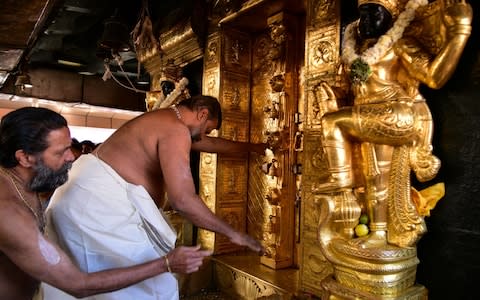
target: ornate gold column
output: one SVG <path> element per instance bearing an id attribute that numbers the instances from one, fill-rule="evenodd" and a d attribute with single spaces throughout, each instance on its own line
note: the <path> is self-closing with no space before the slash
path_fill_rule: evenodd
<path id="1" fill-rule="evenodd" d="M 206 45 L 206 50 L 204 58 L 203 94 L 214 96 L 218 98 L 222 106 L 223 117 L 222 126 L 217 135 L 231 140 L 245 142 L 249 142 L 250 90 L 250 40 L 247 34 L 231 29 L 224 29 L 209 35 Z M 246 220 L 248 165 L 248 154 L 239 154 L 221 155 L 202 153 L 200 167 L 200 195 L 210 209 L 236 229 L 243 232 L 247 231 Z M 199 230 L 198 239 L 203 246 L 212 249 L 218 254 L 242 249 L 228 241 L 225 237 L 203 230 Z"/>
<path id="2" fill-rule="evenodd" d="M 297 236 L 299 223 L 295 221 L 297 190 L 300 184 L 300 171 L 296 160 L 299 149 L 294 147 L 295 141 L 301 141 L 302 134 L 298 130 L 298 103 L 299 95 L 298 86 L 299 70 L 298 66 L 302 64 L 302 57 L 298 50 L 303 47 L 303 34 L 299 33 L 303 18 L 288 13 L 280 7 L 271 4 L 274 2 L 260 1 L 255 4 L 247 5 L 235 16 L 224 19 L 222 31 L 209 35 L 205 56 L 204 81 L 203 93 L 218 97 L 222 104 L 224 119 L 220 136 L 238 141 L 269 142 L 272 150 L 267 156 L 252 155 L 224 155 L 215 159 L 214 155 L 203 154 L 201 165 L 201 192 L 204 199 L 209 199 L 207 205 L 237 228 L 244 230 L 263 242 L 267 249 L 267 254 L 260 259 L 262 263 L 274 269 L 289 267 L 293 264 L 296 256 L 295 240 Z M 237 249 L 226 240 L 201 230 L 200 236 L 203 242 L 219 253 Z M 248 29 L 248 34 L 235 29 L 237 26 Z M 265 11 L 272 11 L 272 15 L 267 15 Z"/>
<path id="3" fill-rule="evenodd" d="M 333 273 L 333 268 L 322 252 L 319 244 L 318 233 L 318 226 L 321 219 L 327 217 L 321 215 L 316 197 L 312 192 L 312 186 L 322 178 L 326 173 L 321 145 L 321 133 L 322 99 L 322 95 L 315 92 L 321 81 L 325 81 L 333 85 L 336 81 L 338 67 L 340 63 L 339 57 L 340 41 L 340 1 L 318 0 L 308 0 L 307 5 L 305 58 L 304 79 L 305 110 L 303 155 L 304 159 L 303 168 L 301 220 L 302 224 L 302 255 L 300 269 L 300 285 L 302 290 L 318 295 L 324 293 L 321 284 L 322 280 Z"/>
<path id="4" fill-rule="evenodd" d="M 261 263 L 275 269 L 289 267 L 294 263 L 296 230 L 295 215 L 296 194 L 297 186 L 295 173 L 299 173 L 296 162 L 296 152 L 293 144 L 297 129 L 295 117 L 297 113 L 298 89 L 298 67 L 300 63 L 299 46 L 300 38 L 298 31 L 300 21 L 297 17 L 283 11 L 267 17 L 267 26 L 261 34 L 257 34 L 254 39 L 252 77 L 252 115 L 251 136 L 258 142 L 267 140 L 271 146 L 272 151 L 262 158 L 262 162 L 251 162 L 263 164 L 261 170 L 250 168 L 249 197 L 248 215 L 249 219 L 248 226 L 255 232 L 262 232 L 261 238 L 267 250 L 266 255 L 261 258 Z"/>

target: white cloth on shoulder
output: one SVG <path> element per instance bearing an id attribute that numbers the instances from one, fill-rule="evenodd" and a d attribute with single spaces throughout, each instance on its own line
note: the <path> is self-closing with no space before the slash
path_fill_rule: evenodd
<path id="1" fill-rule="evenodd" d="M 174 248 L 177 234 L 161 210 L 157 208 L 154 202 L 144 187 L 128 183 L 122 178 L 108 165 L 93 155 L 89 154 L 82 156 L 74 163 L 67 182 L 56 190 L 47 209 L 47 234 L 60 245 L 79 267 L 84 272 L 94 272 L 107 269 L 130 266 L 149 261 L 161 257 Z M 120 290 L 85 298 L 93 300 L 170 299 L 178 299 L 178 284 L 173 274 L 167 272 Z M 43 286 L 45 300 L 67 299 L 65 293 L 45 284 Z"/>

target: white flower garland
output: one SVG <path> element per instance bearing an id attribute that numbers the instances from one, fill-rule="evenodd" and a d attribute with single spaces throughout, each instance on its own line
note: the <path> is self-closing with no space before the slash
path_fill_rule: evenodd
<path id="1" fill-rule="evenodd" d="M 367 73 L 365 78 L 353 78 L 354 82 L 365 81 L 371 73 L 370 66 L 376 64 L 386 53 L 403 35 L 404 31 L 414 18 L 416 9 L 420 7 L 428 4 L 428 0 L 409 0 L 405 7 L 404 11 L 400 13 L 393 26 L 382 36 L 378 39 L 376 44 L 370 48 L 366 50 L 359 56 L 356 52 L 356 43 L 355 32 L 358 25 L 358 21 L 353 22 L 348 25 L 345 31 L 344 40 L 342 44 L 342 61 L 349 66 L 356 63 L 361 64 L 367 64 L 367 66 L 362 66 Z"/>
<path id="2" fill-rule="evenodd" d="M 156 102 L 152 109 L 152 110 L 156 110 L 156 109 L 169 107 L 170 105 L 175 104 L 174 102 L 176 101 L 179 96 L 183 93 L 189 82 L 187 78 L 183 77 L 176 85 L 175 89 L 169 94 L 168 94 L 164 100 L 160 99 L 160 100 Z"/>

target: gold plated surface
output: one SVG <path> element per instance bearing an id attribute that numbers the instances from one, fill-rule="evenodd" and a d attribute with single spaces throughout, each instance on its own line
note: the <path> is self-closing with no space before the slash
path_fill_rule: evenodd
<path id="1" fill-rule="evenodd" d="M 236 299 L 287 299 L 304 292 L 326 299 L 427 299 L 427 289 L 415 283 L 417 263 L 416 244 L 426 229 L 424 219 L 444 193 L 442 184 L 418 192 L 411 185 L 410 175 L 414 173 L 421 182 L 435 177 L 441 164 L 432 153 L 433 124 L 429 109 L 418 89 L 420 83 L 438 89 L 451 76 L 471 30 L 469 6 L 462 1 L 438 0 L 417 9 L 416 16 L 400 38 L 375 63 L 368 63 L 371 73 L 362 81 L 352 75 L 352 63 L 343 57 L 340 42 L 349 38 L 339 27 L 343 14 L 338 0 L 306 0 L 297 9 L 306 11 L 306 16 L 291 14 L 294 1 L 257 1 L 245 1 L 238 13 L 229 14 L 209 35 L 205 44 L 202 93 L 217 97 L 221 101 L 224 117 L 222 128 L 216 135 L 237 141 L 268 142 L 271 148 L 264 157 L 254 154 L 219 155 L 202 153 L 200 161 L 200 195 L 210 209 L 238 230 L 243 230 L 262 241 L 267 251 L 265 256 L 225 255 L 214 257 L 217 286 Z M 197 237 L 203 247 L 215 250 L 216 254 L 241 250 L 223 237 L 200 229 Z M 355 231 L 362 215 L 368 215 L 368 235 L 360 237 Z M 160 70 L 157 58 L 145 61 L 148 70 Z M 355 40 L 354 52 L 363 53 L 362 41 Z M 160 78 L 160 72 L 154 71 L 154 78 Z M 187 29 L 179 40 L 190 34 Z M 399 1 L 381 0 L 393 4 Z"/>
<path id="2" fill-rule="evenodd" d="M 201 153 L 200 158 L 200 177 L 200 190 L 199 194 L 201 198 L 210 210 L 215 213 L 216 209 L 215 202 L 216 204 L 216 180 L 217 158 L 217 154 L 205 153 Z M 199 229 L 197 239 L 199 244 L 206 249 L 215 250 L 215 234 L 211 231 Z"/>
<path id="3" fill-rule="evenodd" d="M 301 188 L 301 242 L 300 285 L 302 290 L 319 296 L 324 292 L 321 283 L 325 278 L 333 273 L 333 266 L 322 251 L 319 241 L 318 228 L 321 221 L 327 217 L 318 207 L 318 199 L 312 192 L 312 186 L 328 175 L 321 146 L 321 121 L 323 106 L 321 100 L 325 96 L 318 93 L 316 86 L 325 81 L 333 84 L 336 80 L 340 58 L 339 56 L 340 26 L 339 1 L 325 1 L 307 1 L 305 48 L 304 87 L 304 108 L 305 114 L 303 127 L 304 131 L 303 144 L 303 178 Z M 330 45 L 335 45 L 331 49 Z"/>
<path id="4" fill-rule="evenodd" d="M 250 60 L 250 41 L 247 34 L 234 30 L 222 30 L 209 34 L 204 62 L 204 76 L 203 93 L 217 97 L 222 105 L 223 123 L 218 136 L 236 141 L 245 142 L 249 141 L 250 86 L 248 68 Z M 200 168 L 200 193 L 205 203 L 219 216 L 239 231 L 247 231 L 246 219 L 247 186 L 248 176 L 248 162 L 246 154 L 215 155 L 202 153 Z M 199 242 L 207 245 L 217 253 L 224 253 L 241 250 L 238 246 L 233 244 L 225 237 L 200 229 L 198 236 Z M 215 162 L 210 158 L 215 157 Z"/>
<path id="5" fill-rule="evenodd" d="M 299 225 L 295 220 L 295 198 L 297 187 L 296 183 L 297 179 L 292 169 L 296 162 L 296 152 L 293 147 L 294 139 L 297 129 L 294 118 L 298 105 L 297 94 L 297 80 L 298 44 L 302 42 L 297 34 L 299 19 L 284 12 L 278 12 L 267 19 L 268 26 L 253 39 L 252 68 L 252 117 L 251 136 L 257 141 L 267 141 L 271 149 L 264 158 L 260 168 L 250 170 L 249 195 L 249 228 L 258 232 L 266 248 L 266 255 L 261 258 L 262 263 L 274 269 L 279 269 L 292 266 L 295 259 L 295 234 Z M 254 164 L 259 162 L 251 160 Z"/>
<path id="6" fill-rule="evenodd" d="M 433 122 L 427 104 L 418 89 L 419 82 L 436 89 L 444 85 L 453 72 L 470 33 L 471 9 L 465 2 L 437 1 L 429 5 L 427 1 L 411 0 L 408 7 L 422 6 L 410 27 L 407 15 L 413 16 L 412 10 L 405 10 L 405 1 L 381 1 L 396 6 L 387 8 L 401 12 L 391 31 L 374 43 L 360 40 L 356 27 L 358 23 L 352 23 L 345 31 L 342 55 L 343 73 L 338 66 L 334 76 L 329 76 L 328 71 L 316 78 L 313 70 L 307 80 L 310 125 L 313 130 L 319 129 L 319 135 L 305 136 L 306 141 L 317 139 L 320 147 L 317 152 L 308 145 L 303 146 L 313 153 L 314 160 L 305 168 L 309 172 L 318 171 L 318 180 L 311 184 L 304 198 L 314 202 L 319 212 L 318 238 L 323 255 L 332 267 L 334 273 L 322 280 L 322 295 L 327 299 L 426 299 L 426 289 L 415 284 L 417 263 L 416 244 L 426 230 L 424 216 L 430 213 L 424 207 L 432 208 L 443 195 L 443 185 L 437 185 L 422 198 L 411 186 L 410 174 L 415 174 L 419 181 L 428 181 L 436 176 L 441 163 L 432 153 Z M 303 228 L 307 231 L 316 216 L 306 213 Z M 304 259 L 302 279 L 310 289 L 310 282 L 305 276 L 309 270 Z M 310 64 L 315 61 L 316 54 L 307 49 Z M 361 214 L 366 216 L 362 222 L 368 224 L 359 224 Z M 321 35 L 316 32 L 309 36 L 313 39 Z M 365 51 L 369 47 L 376 47 L 374 51 Z M 340 80 L 339 74 L 350 76 Z M 353 99 L 344 99 L 351 93 Z M 368 235 L 359 228 L 369 230 Z M 313 46 L 322 42 L 312 41 Z M 399 31 L 402 26 L 406 32 Z M 350 101 L 353 105 L 344 105 Z"/>
<path id="7" fill-rule="evenodd" d="M 298 289 L 298 270 L 294 269 L 274 270 L 261 264 L 259 256 L 239 253 L 238 255 L 225 255 L 217 256 L 213 258 L 215 273 L 216 284 L 235 299 L 294 299 Z"/>

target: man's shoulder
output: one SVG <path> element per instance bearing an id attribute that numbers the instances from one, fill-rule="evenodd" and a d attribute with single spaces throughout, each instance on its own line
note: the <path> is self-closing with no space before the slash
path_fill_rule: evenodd
<path id="1" fill-rule="evenodd" d="M 172 109 L 157 109 L 159 110 L 152 111 L 145 114 L 143 118 L 139 119 L 137 126 L 141 127 L 142 130 L 153 132 L 156 136 L 160 136 L 169 137 L 172 135 L 179 137 L 184 136 L 189 136 L 189 132 L 188 128 L 182 121 L 177 119 L 172 113 Z"/>
<path id="2" fill-rule="evenodd" d="M 1 172 L 0 173 L 0 189 L 2 192 L 0 195 L 0 205 L 5 205 L 3 204 L 10 203 L 15 197 L 16 199 L 16 194 L 13 188 L 12 183 L 12 182 L 9 177 Z"/>

